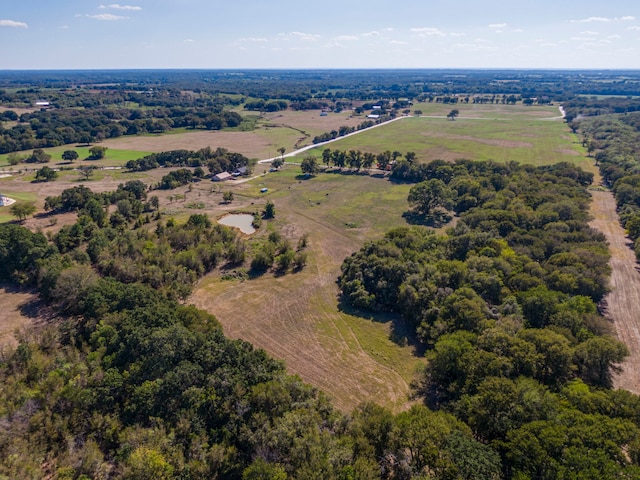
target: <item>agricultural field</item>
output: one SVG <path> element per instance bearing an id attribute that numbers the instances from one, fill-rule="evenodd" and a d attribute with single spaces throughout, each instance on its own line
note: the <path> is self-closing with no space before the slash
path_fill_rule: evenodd
<path id="1" fill-rule="evenodd" d="M 289 370 L 328 394 L 339 408 L 348 410 L 365 400 L 372 400 L 400 412 L 410 404 L 411 383 L 425 363 L 399 316 L 363 314 L 341 304 L 336 281 L 343 259 L 360 248 L 365 241 L 379 238 L 390 228 L 407 224 L 402 215 L 408 208 L 406 200 L 410 185 L 393 183 L 381 172 L 356 172 L 333 170 L 306 179 L 298 167 L 290 163 L 279 172 L 267 173 L 265 165 L 257 165 L 252 179 L 213 184 L 207 180 L 170 191 L 156 191 L 164 214 L 181 221 L 193 213 L 206 213 L 215 219 L 229 212 L 259 212 L 268 198 L 276 204 L 277 217 L 250 240 L 258 242 L 272 230 L 280 231 L 294 242 L 303 234 L 309 234 L 309 264 L 300 272 L 279 277 L 268 273 L 258 278 L 221 280 L 219 271 L 200 280 L 188 302 L 215 314 L 229 337 L 245 339 L 285 362 Z M 424 104 L 422 117 L 404 118 L 309 151 L 319 156 L 324 148 L 380 152 L 386 150 L 415 151 L 419 161 L 465 158 L 540 164 L 568 161 L 590 168 L 591 161 L 584 157 L 583 147 L 560 118 L 557 107 L 529 107 L 498 105 L 455 105 L 461 114 L 454 122 L 445 119 L 451 105 Z M 265 115 L 253 132 L 192 132 L 158 136 L 119 137 L 100 144 L 108 147 L 106 159 L 90 164 L 117 165 L 154 151 L 223 147 L 257 159 L 276 157 L 281 146 L 289 153 L 297 147 L 311 144 L 312 137 L 343 125 L 355 126 L 365 119 L 345 113 L 318 117 L 319 112 L 280 112 Z M 127 180 L 138 179 L 152 185 L 168 170 L 160 169 L 132 174 L 122 170 L 98 170 L 89 181 L 82 180 L 77 172 L 63 172 L 58 180 L 48 183 L 30 183 L 33 173 L 0 180 L 0 192 L 16 199 L 18 194 L 42 207 L 45 196 L 59 194 L 65 187 L 81 184 L 98 191 L 112 190 Z M 26 226 L 53 232 L 74 219 L 72 215 L 53 226 L 46 217 L 27 219 Z M 222 202 L 222 192 L 231 190 L 235 199 L 230 205 Z M 48 151 L 56 158 L 65 148 L 57 147 Z M 21 313 L 16 309 L 11 315 L 19 322 Z"/>
<path id="2" fill-rule="evenodd" d="M 436 159 L 451 161 L 458 159 L 508 161 L 538 165 L 565 161 L 583 166 L 587 165 L 584 159 L 585 151 L 576 135 L 572 134 L 559 116 L 557 107 L 520 107 L 500 105 L 443 106 L 435 105 L 430 113 L 417 117 L 406 118 L 372 130 L 336 141 L 328 148 L 343 150 L 359 149 L 364 152 L 378 153 L 385 150 L 405 152 L 412 151 L 416 153 L 418 160 L 426 162 Z M 459 109 L 461 115 L 453 121 L 446 119 L 446 114 L 453 108 Z M 319 157 L 324 147 L 319 147 L 306 153 Z"/>

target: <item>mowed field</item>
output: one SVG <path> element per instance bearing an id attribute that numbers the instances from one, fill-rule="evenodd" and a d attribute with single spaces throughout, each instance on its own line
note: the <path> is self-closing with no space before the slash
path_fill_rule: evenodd
<path id="1" fill-rule="evenodd" d="M 386 126 L 333 142 L 328 148 L 343 150 L 359 149 L 364 152 L 380 153 L 385 150 L 416 153 L 419 161 L 427 162 L 437 159 L 452 161 L 460 159 L 479 160 L 494 160 L 500 162 L 515 161 L 528 164 L 541 165 L 563 161 L 584 165 L 584 149 L 576 136 L 570 132 L 565 123 L 560 119 L 557 107 L 535 107 L 465 105 L 456 107 L 461 113 L 455 121 L 447 120 L 446 115 L 453 107 L 436 106 L 430 114 L 402 119 Z M 319 157 L 325 146 L 304 153 Z"/>
<path id="2" fill-rule="evenodd" d="M 298 166 L 288 164 L 281 172 L 265 173 L 261 165 L 251 180 L 243 183 L 230 181 L 220 185 L 205 181 L 168 192 L 157 192 L 164 212 L 180 221 L 192 213 L 208 213 L 213 219 L 231 211 L 258 212 L 268 199 L 276 203 L 276 220 L 264 223 L 260 231 L 248 240 L 253 242 L 272 231 L 280 231 L 295 244 L 302 234 L 309 234 L 309 264 L 300 272 L 277 277 L 270 273 L 251 280 L 221 280 L 218 273 L 203 278 L 188 301 L 215 314 L 229 337 L 245 339 L 286 363 L 288 370 L 327 393 L 345 411 L 364 401 L 373 401 L 398 411 L 410 406 L 411 383 L 425 362 L 402 321 L 398 317 L 355 312 L 341 304 L 336 283 L 342 261 L 368 240 L 381 237 L 391 227 L 406 225 L 402 213 L 408 209 L 406 199 L 410 185 L 393 183 L 379 172 L 327 172 L 308 179 L 301 178 Z M 330 148 L 384 151 L 416 152 L 421 162 L 437 158 L 490 158 L 540 164 L 571 160 L 589 168 L 591 162 L 582 155 L 582 147 L 561 119 L 543 120 L 559 115 L 557 107 L 457 106 L 461 116 L 453 122 L 443 118 L 452 107 L 428 104 L 421 118 L 406 118 L 330 144 Z M 126 137 L 103 143 L 110 151 L 146 152 L 180 148 L 223 147 L 256 158 L 273 158 L 282 145 L 289 153 L 322 132 L 365 120 L 361 117 L 349 118 L 348 114 L 320 117 L 318 112 L 285 112 L 271 115 L 255 132 L 194 132 L 156 137 Z M 97 190 L 108 190 L 133 177 L 152 184 L 168 171 L 159 169 L 141 174 L 129 174 L 123 171 L 101 171 L 89 182 L 79 182 L 78 173 L 66 172 L 60 180 L 47 184 L 30 184 L 28 176 L 0 180 L 0 192 L 10 195 L 18 191 L 36 196 L 40 207 L 46 194 L 56 194 L 72 185 L 82 184 Z M 51 226 L 46 218 L 29 219 L 26 225 L 52 232 L 74 219 L 73 215 Z M 235 199 L 231 205 L 221 203 L 221 191 L 233 190 Z M 195 142 L 196 137 L 207 138 L 201 145 Z M 268 188 L 268 193 L 261 195 L 260 188 Z M 527 151 L 540 152 L 532 156 Z"/>

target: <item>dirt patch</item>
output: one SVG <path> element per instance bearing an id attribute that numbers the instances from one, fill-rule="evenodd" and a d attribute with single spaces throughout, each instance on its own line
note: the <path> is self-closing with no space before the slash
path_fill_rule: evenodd
<path id="1" fill-rule="evenodd" d="M 612 321 L 618 338 L 627 345 L 630 355 L 623 363 L 621 373 L 614 377 L 614 387 L 623 388 L 640 395 L 640 392 L 640 333 L 640 274 L 634 253 L 630 247 L 630 241 L 619 222 L 614 197 L 610 191 L 592 191 L 591 213 L 593 217 L 591 226 L 602 232 L 606 236 L 611 254 L 610 265 L 612 269 L 610 284 L 611 291 L 604 299 L 606 317 Z"/>
<path id="2" fill-rule="evenodd" d="M 37 295 L 32 292 L 20 290 L 8 285 L 0 284 L 0 326 L 0 349 L 10 348 L 15 347 L 18 343 L 15 333 L 23 329 L 28 329 L 38 324 L 39 320 L 37 316 L 37 312 L 39 303 Z"/>
<path id="3" fill-rule="evenodd" d="M 423 132 L 423 136 L 443 138 L 454 140 L 460 140 L 471 141 L 487 145 L 503 148 L 532 148 L 535 146 L 528 142 L 517 141 L 515 140 L 498 139 L 480 138 L 466 135 L 446 134 L 439 132 Z"/>

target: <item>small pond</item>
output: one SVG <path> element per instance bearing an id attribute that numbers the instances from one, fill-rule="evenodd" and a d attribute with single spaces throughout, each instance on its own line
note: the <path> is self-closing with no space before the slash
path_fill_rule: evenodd
<path id="1" fill-rule="evenodd" d="M 220 224 L 240 229 L 243 233 L 247 234 L 251 234 L 256 231 L 252 224 L 254 218 L 253 215 L 247 214 L 231 214 L 223 217 L 218 220 Z"/>

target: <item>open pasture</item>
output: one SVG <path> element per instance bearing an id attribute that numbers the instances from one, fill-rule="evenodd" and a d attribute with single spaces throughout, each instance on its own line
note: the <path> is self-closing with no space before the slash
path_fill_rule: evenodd
<path id="1" fill-rule="evenodd" d="M 90 155 L 90 146 L 84 146 L 68 145 L 42 149 L 51 156 L 51 160 L 47 163 L 24 163 L 9 167 L 8 154 L 0 155 L 0 168 L 17 170 L 26 169 L 38 169 L 45 165 L 52 168 L 59 167 L 65 167 L 76 168 L 80 166 L 91 165 L 100 167 L 107 166 L 122 166 L 130 160 L 134 160 L 145 156 L 152 152 L 149 150 L 127 149 L 117 148 L 110 148 L 106 141 L 97 145 L 108 147 L 105 153 L 105 158 L 98 160 L 86 160 Z M 62 153 L 67 150 L 75 150 L 78 154 L 78 159 L 72 163 L 68 163 L 62 159 Z M 31 154 L 33 150 L 18 152 L 21 156 L 27 156 Z"/>
<path id="2" fill-rule="evenodd" d="M 455 121 L 424 116 L 407 118 L 339 140 L 327 146 L 321 146 L 304 153 L 319 156 L 324 148 L 344 150 L 358 149 L 364 152 L 379 153 L 386 150 L 404 152 L 414 151 L 419 161 L 426 162 L 438 159 L 453 161 L 458 159 L 508 161 L 538 165 L 550 164 L 565 161 L 587 167 L 589 162 L 585 162 L 584 149 L 578 139 L 561 120 L 544 120 L 537 118 L 515 116 L 502 118 L 466 118 L 463 109 L 460 115 Z"/>
<path id="3" fill-rule="evenodd" d="M 406 224 L 400 213 L 406 209 L 406 196 L 410 186 L 393 184 L 385 178 L 377 178 L 362 174 L 322 174 L 306 180 L 300 179 L 298 167 L 288 166 L 282 172 L 271 173 L 238 186 L 235 191 L 241 203 L 234 208 L 251 208 L 250 202 L 261 204 L 269 198 L 276 204 L 276 219 L 262 225 L 262 234 L 271 229 L 283 232 L 294 245 L 302 234 L 309 234 L 309 264 L 300 272 L 279 277 L 269 273 L 250 281 L 220 280 L 213 275 L 205 278 L 196 288 L 190 302 L 215 314 L 222 324 L 227 335 L 247 340 L 278 358 L 285 360 L 289 370 L 329 394 L 341 408 L 349 409 L 367 398 L 401 411 L 408 403 L 409 386 L 416 370 L 422 362 L 416 355 L 399 319 L 388 316 L 358 315 L 354 312 L 340 310 L 336 281 L 343 259 L 359 248 L 365 239 L 376 238 L 389 228 Z M 266 195 L 260 195 L 259 190 L 264 186 L 270 189 Z"/>

